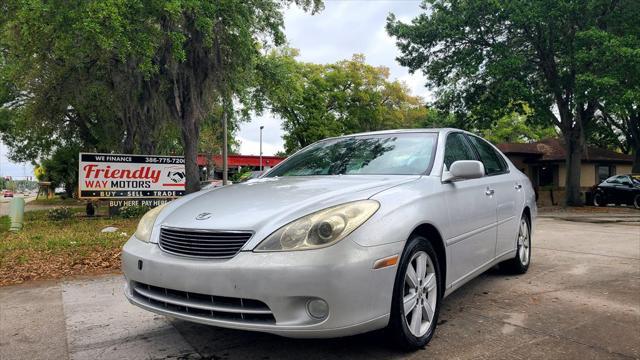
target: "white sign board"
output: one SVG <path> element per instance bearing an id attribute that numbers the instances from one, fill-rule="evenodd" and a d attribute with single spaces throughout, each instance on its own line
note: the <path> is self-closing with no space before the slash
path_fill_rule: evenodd
<path id="1" fill-rule="evenodd" d="M 100 198 L 104 199 L 123 198 L 174 198 L 185 194 L 185 172 L 184 157 L 170 156 L 136 155 L 107 154 L 79 153 L 79 198 Z"/>

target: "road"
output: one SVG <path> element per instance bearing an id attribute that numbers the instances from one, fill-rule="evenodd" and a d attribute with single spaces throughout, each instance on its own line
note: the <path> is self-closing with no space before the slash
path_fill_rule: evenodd
<path id="1" fill-rule="evenodd" d="M 9 205 L 12 198 L 5 198 L 0 195 L 0 216 L 8 215 L 9 213 Z M 26 197 L 25 196 L 21 194 L 17 194 L 16 197 L 23 197 L 25 198 L 25 202 L 28 203 L 34 200 L 35 200 L 36 196 L 30 195 Z"/>
<path id="2" fill-rule="evenodd" d="M 425 349 L 412 353 L 398 352 L 390 346 L 381 332 L 334 340 L 293 340 L 270 335 L 213 328 L 151 314 L 128 304 L 122 296 L 122 276 L 112 276 L 0 288 L 0 359 L 280 359 L 331 359 L 346 358 L 371 359 L 640 359 L 640 225 L 632 223 L 599 224 L 541 218 L 533 240 L 533 260 L 529 273 L 521 276 L 506 276 L 494 270 L 489 271 L 465 286 L 445 300 L 435 338 Z"/>

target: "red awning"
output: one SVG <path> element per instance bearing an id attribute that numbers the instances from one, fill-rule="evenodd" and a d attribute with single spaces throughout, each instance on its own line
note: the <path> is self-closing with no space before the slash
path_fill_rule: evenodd
<path id="1" fill-rule="evenodd" d="M 260 157 L 256 155 L 228 155 L 228 166 L 231 167 L 245 166 L 254 167 L 260 167 Z M 272 167 L 283 161 L 286 158 L 274 156 L 263 156 L 263 166 L 268 167 L 266 166 Z M 213 162 L 218 169 L 222 167 L 222 155 L 213 155 Z M 206 155 L 202 154 L 199 154 L 197 160 L 198 166 L 206 166 L 207 162 Z"/>

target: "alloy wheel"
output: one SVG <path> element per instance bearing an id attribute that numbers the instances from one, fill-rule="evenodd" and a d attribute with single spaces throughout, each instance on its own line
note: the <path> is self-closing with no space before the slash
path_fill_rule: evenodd
<path id="1" fill-rule="evenodd" d="M 407 267 L 405 277 L 403 297 L 403 316 L 407 327 L 414 336 L 421 337 L 427 333 L 433 320 L 436 307 L 438 292 L 436 273 L 433 261 L 427 253 L 423 251 L 418 251 L 412 257 Z"/>
<path id="2" fill-rule="evenodd" d="M 593 202 L 594 206 L 601 206 L 602 201 L 601 196 L 600 194 L 595 194 L 595 196 L 593 198 Z"/>
<path id="3" fill-rule="evenodd" d="M 530 238 L 529 229 L 527 221 L 523 218 L 520 225 L 518 236 L 518 254 L 521 262 L 523 266 L 527 266 L 530 258 Z"/>

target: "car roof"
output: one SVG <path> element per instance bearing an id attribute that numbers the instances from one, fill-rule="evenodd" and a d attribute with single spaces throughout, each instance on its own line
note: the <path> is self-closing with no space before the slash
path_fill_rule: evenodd
<path id="1" fill-rule="evenodd" d="M 322 140 L 344 138 L 360 136 L 379 135 L 391 134 L 414 133 L 437 133 L 444 134 L 452 131 L 456 131 L 468 133 L 470 132 L 454 128 L 413 128 L 411 129 L 396 129 L 357 133 L 339 136 L 327 138 Z"/>

